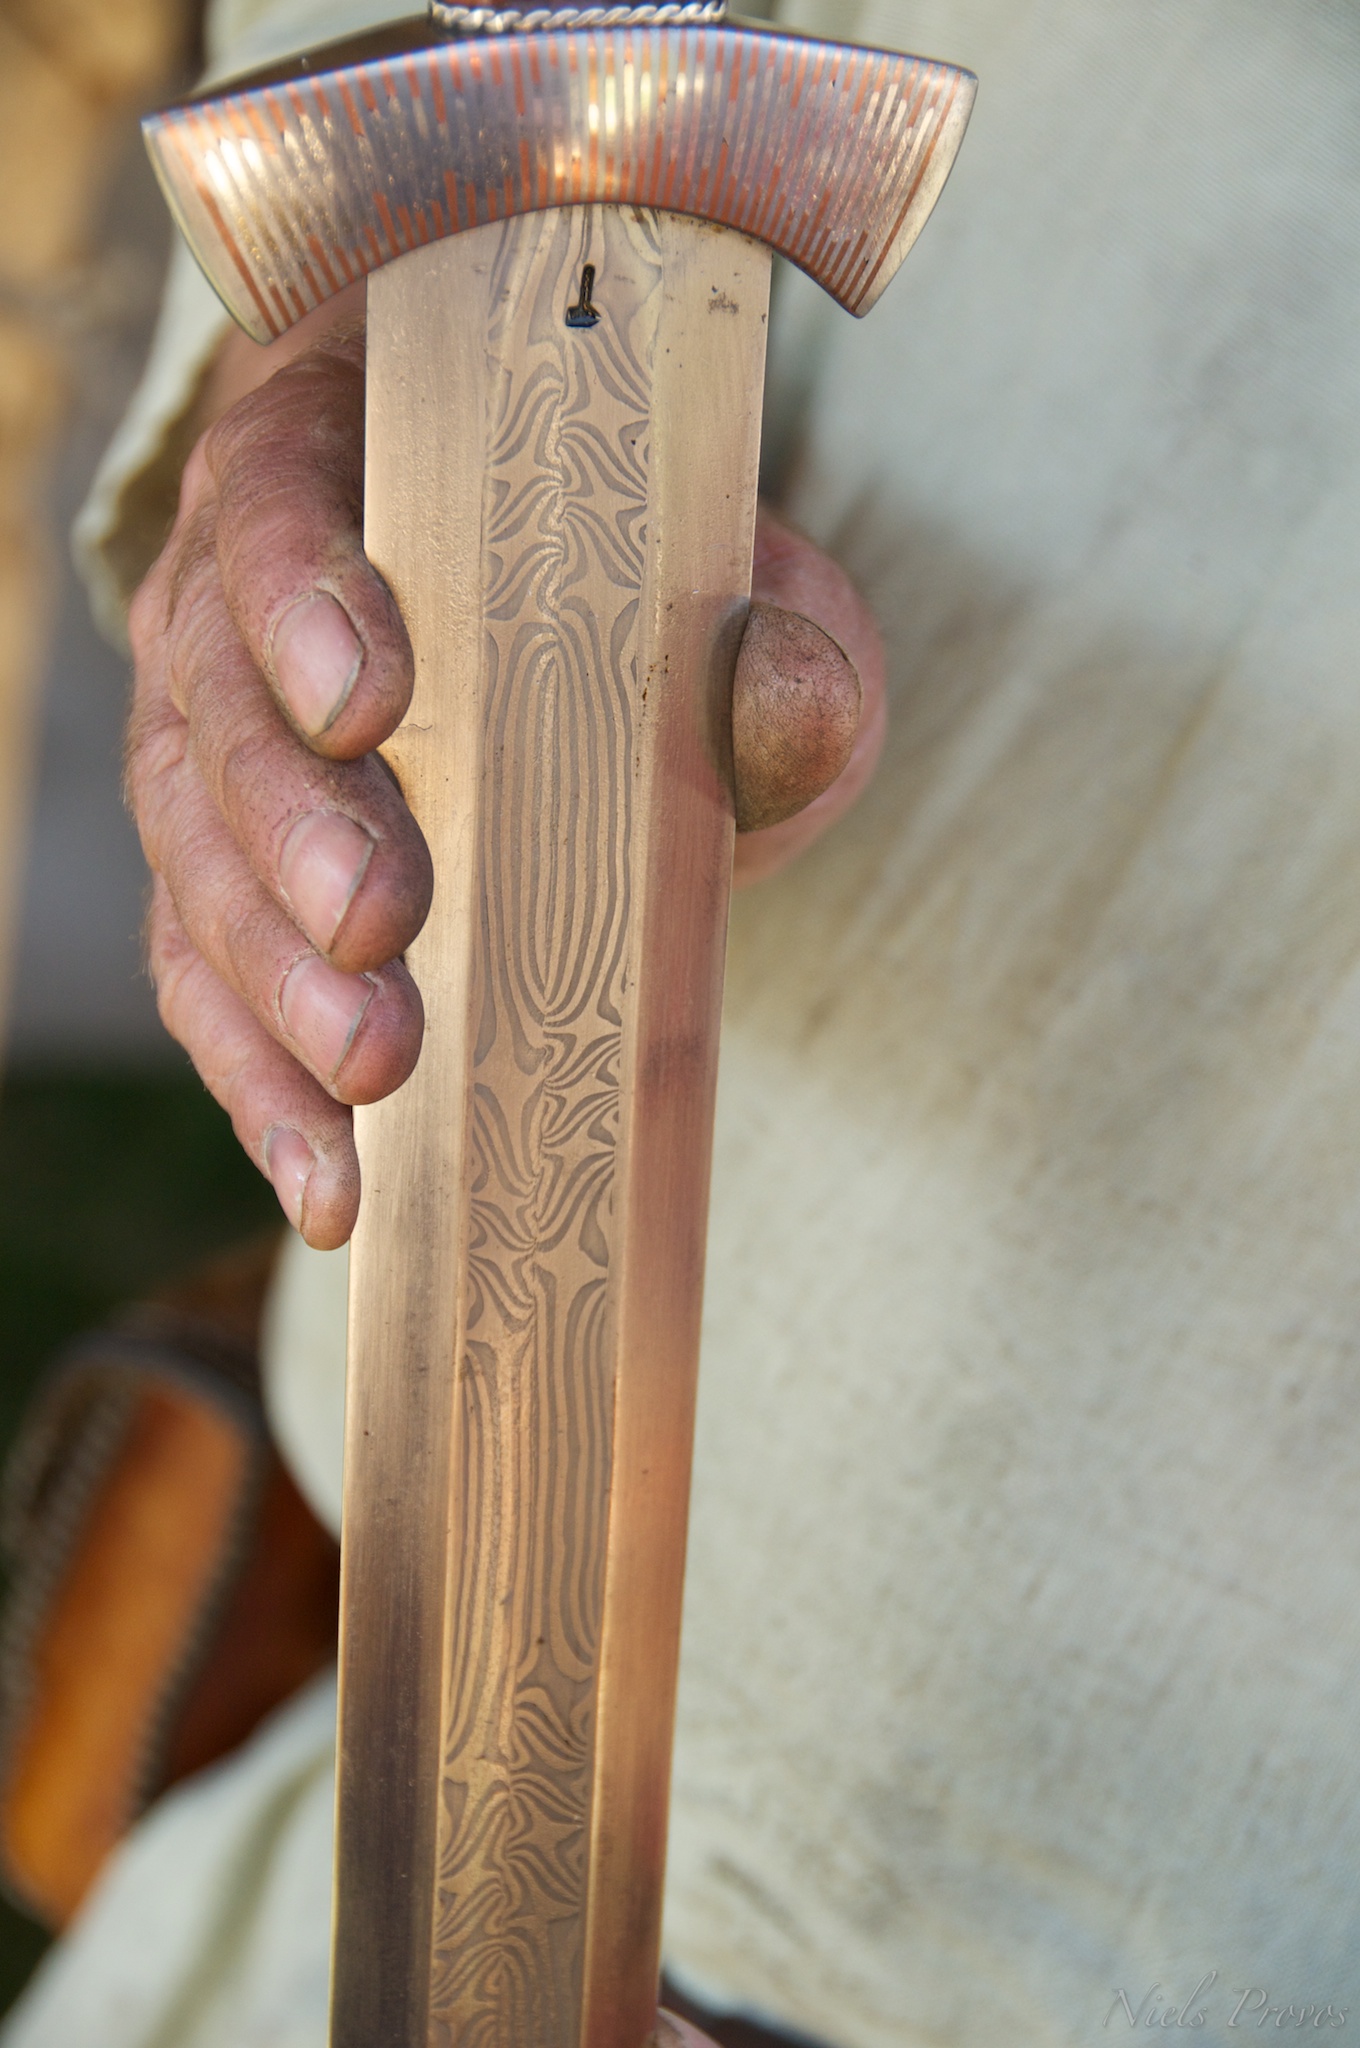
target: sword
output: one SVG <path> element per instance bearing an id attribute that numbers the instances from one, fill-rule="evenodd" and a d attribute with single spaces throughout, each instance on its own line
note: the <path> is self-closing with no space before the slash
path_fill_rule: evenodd
<path id="1" fill-rule="evenodd" d="M 358 276 L 369 278 L 365 547 L 398 598 L 416 657 L 408 716 L 385 750 L 434 858 L 435 906 L 408 957 L 426 1001 L 427 1036 L 412 1079 L 355 1120 L 365 1192 L 351 1256 L 332 2048 L 639 2048 L 653 2027 L 721 981 L 733 838 L 728 704 L 750 581 L 771 249 L 798 263 L 854 314 L 871 308 L 919 231 L 953 163 L 975 87 L 957 67 L 720 21 L 721 0 L 663 0 L 659 5 L 509 9 L 451 6 L 274 68 L 149 119 L 147 145 L 170 205 L 201 265 L 243 328 L 265 342 Z"/>

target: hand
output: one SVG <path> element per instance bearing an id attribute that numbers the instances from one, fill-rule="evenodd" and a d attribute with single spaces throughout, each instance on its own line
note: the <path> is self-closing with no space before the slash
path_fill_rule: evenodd
<path id="1" fill-rule="evenodd" d="M 412 655 L 395 603 L 361 551 L 363 331 L 361 310 L 347 293 L 267 350 L 235 338 L 223 352 L 209 404 L 216 417 L 187 463 L 175 528 L 130 610 L 136 681 L 128 744 L 128 793 L 154 879 L 146 935 L 161 1017 L 231 1117 L 240 1142 L 273 1183 L 289 1220 L 318 1248 L 342 1244 L 355 1224 L 360 1186 L 348 1105 L 379 1100 L 406 1079 L 418 1056 L 424 1019 L 418 991 L 400 956 L 426 918 L 433 883 L 426 846 L 376 748 L 398 726 L 411 693 Z M 765 514 L 758 525 L 753 606 L 736 669 L 733 720 L 738 826 L 735 878 L 739 886 L 781 868 L 849 806 L 873 773 L 884 732 L 883 655 L 873 620 L 843 573 L 808 541 Z"/>

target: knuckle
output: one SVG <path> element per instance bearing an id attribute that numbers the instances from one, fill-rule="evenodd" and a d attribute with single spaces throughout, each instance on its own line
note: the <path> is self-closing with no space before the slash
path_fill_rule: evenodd
<path id="1" fill-rule="evenodd" d="M 190 515 L 204 497 L 211 493 L 213 486 L 213 471 L 208 449 L 215 427 L 210 427 L 197 441 L 191 451 L 182 473 L 179 503 L 182 517 Z"/>
<path id="2" fill-rule="evenodd" d="M 182 579 L 165 633 L 164 651 L 167 686 L 171 701 L 182 714 L 189 714 L 203 686 L 212 682 L 231 658 L 238 639 L 214 572 L 202 562 Z"/>
<path id="3" fill-rule="evenodd" d="M 129 640 L 136 666 L 140 669 L 148 662 L 154 647 L 164 630 L 166 608 L 164 553 L 134 592 L 129 605 L 127 621 Z"/>
<path id="4" fill-rule="evenodd" d="M 195 752 L 202 776 L 220 813 L 265 883 L 274 887 L 282 844 L 296 819 L 313 809 L 335 807 L 337 777 L 293 737 L 262 687 L 256 683 L 222 695 L 222 701 L 205 708 L 201 725 L 196 719 L 194 735 Z"/>
<path id="5" fill-rule="evenodd" d="M 225 895 L 214 921 L 214 933 L 229 980 L 274 1031 L 282 1021 L 279 1012 L 279 992 L 288 967 L 309 949 L 297 930 L 286 927 L 282 914 L 255 884 L 244 883 Z"/>
<path id="6" fill-rule="evenodd" d="M 239 1139 L 258 1162 L 259 1139 L 272 1113 L 270 1098 L 284 1090 L 295 1094 L 300 1082 L 309 1094 L 315 1087 L 295 1061 L 273 1042 L 251 1009 L 223 978 L 210 958 L 196 945 L 165 882 L 154 883 L 146 919 L 147 968 L 154 985 L 158 1011 L 165 1028 L 186 1049 L 206 1086 L 231 1116 Z"/>
<path id="7" fill-rule="evenodd" d="M 254 722 L 244 726 L 234 725 L 214 736 L 212 771 L 214 794 L 227 814 L 254 814 L 267 805 L 271 810 L 288 748 L 283 729 L 269 730 Z"/>
<path id="8" fill-rule="evenodd" d="M 210 427 L 201 444 L 205 466 L 215 486 L 232 504 L 245 493 L 253 495 L 261 481 L 337 465 L 344 472 L 352 468 L 358 450 L 362 412 L 362 373 L 340 350 L 314 347 L 291 361 L 229 409 Z"/>
<path id="9" fill-rule="evenodd" d="M 157 558 L 130 600 L 127 620 L 129 639 L 137 668 L 143 668 L 166 635 L 186 581 L 206 551 L 211 553 L 212 507 L 203 501 L 209 496 L 200 442 L 191 452 L 181 480 L 179 506 L 175 524 Z"/>
<path id="10" fill-rule="evenodd" d="M 356 549 L 361 522 L 363 426 L 361 380 L 314 350 L 283 369 L 221 417 L 205 439 L 205 458 L 211 466 L 221 504 L 224 572 L 234 584 L 233 564 L 240 563 L 242 574 L 265 569 L 270 598 L 297 565 Z"/>
<path id="11" fill-rule="evenodd" d="M 181 1018 L 184 981 L 199 959 L 173 909 L 167 891 L 160 884 L 153 892 L 145 927 L 146 965 L 153 987 L 161 1020 L 176 1038 L 181 1036 L 178 1025 Z"/>
<path id="12" fill-rule="evenodd" d="M 198 793 L 179 790 L 164 802 L 143 835 L 150 840 L 149 860 L 172 905 L 176 919 L 194 950 L 213 956 L 220 953 L 219 932 L 235 911 L 240 882 L 237 863 L 223 846 L 221 832 Z"/>
<path id="13" fill-rule="evenodd" d="M 195 446 L 191 461 L 197 463 L 209 488 L 218 489 L 243 446 L 250 453 L 252 440 L 250 425 L 258 394 L 252 392 L 236 402 L 210 424 Z"/>
<path id="14" fill-rule="evenodd" d="M 125 805 L 138 826 L 147 857 L 155 867 L 154 849 L 159 840 L 162 815 L 171 789 L 185 763 L 187 752 L 187 727 L 178 716 L 168 717 L 136 707 L 129 722 L 125 755 L 123 792 Z"/>

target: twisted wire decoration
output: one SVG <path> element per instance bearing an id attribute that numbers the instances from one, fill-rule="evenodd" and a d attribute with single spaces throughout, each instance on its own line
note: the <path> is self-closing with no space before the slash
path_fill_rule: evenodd
<path id="1" fill-rule="evenodd" d="M 458 0 L 430 0 L 431 23 L 442 33 L 462 36 L 498 35 L 541 30 L 610 29 L 615 27 L 706 24 L 721 21 L 727 14 L 727 0 L 644 0 L 644 4 L 566 5 L 503 8 L 458 4 Z"/>

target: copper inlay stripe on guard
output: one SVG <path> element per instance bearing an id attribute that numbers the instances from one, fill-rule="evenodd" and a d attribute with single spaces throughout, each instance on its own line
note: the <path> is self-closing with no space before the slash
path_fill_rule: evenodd
<path id="1" fill-rule="evenodd" d="M 900 235 L 904 228 L 913 203 L 929 172 L 932 156 L 936 154 L 939 137 L 947 123 L 962 79 L 968 78 L 969 74 L 957 74 L 950 86 L 942 120 L 922 152 L 922 158 L 902 204 L 894 232 Z M 872 304 L 873 299 L 889 280 L 891 274 L 883 275 L 886 258 L 893 245 L 891 238 L 872 265 L 860 289 L 862 304 Z M 971 88 L 964 111 L 964 119 L 971 108 Z"/>
<path id="2" fill-rule="evenodd" d="M 856 314 L 869 310 L 927 215 L 962 134 L 974 91 L 971 76 L 940 63 L 741 28 L 679 26 L 518 35 L 443 46 L 356 64 L 296 84 L 242 89 L 152 117 L 146 126 L 153 159 L 190 244 L 241 324 L 262 340 L 282 331 L 346 280 L 419 245 L 474 224 L 566 203 L 613 202 L 695 214 L 771 243 Z"/>

